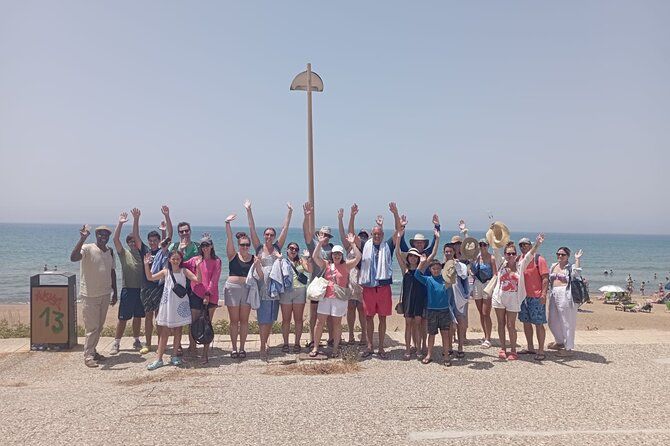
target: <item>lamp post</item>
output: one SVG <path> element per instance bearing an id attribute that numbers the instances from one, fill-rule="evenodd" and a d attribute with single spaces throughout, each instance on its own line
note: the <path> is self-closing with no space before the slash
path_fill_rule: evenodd
<path id="1" fill-rule="evenodd" d="M 311 63 L 307 63 L 307 69 L 296 76 L 291 83 L 290 90 L 294 90 L 307 91 L 307 129 L 308 151 L 307 157 L 308 171 L 308 201 L 314 208 L 314 181 L 313 158 L 313 143 L 312 120 L 312 91 L 322 92 L 324 88 L 322 79 L 319 75 L 311 70 Z M 313 210 L 312 215 L 312 226 L 314 224 L 315 219 Z"/>

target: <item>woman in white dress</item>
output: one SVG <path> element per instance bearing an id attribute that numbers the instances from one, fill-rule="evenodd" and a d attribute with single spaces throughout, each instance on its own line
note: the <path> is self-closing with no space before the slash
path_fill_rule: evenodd
<path id="1" fill-rule="evenodd" d="M 188 279 L 192 284 L 201 282 L 200 264 L 196 264 L 197 276 L 187 269 L 181 267 L 183 259 L 183 252 L 173 250 L 170 254 L 165 268 L 153 275 L 150 268 L 151 260 L 150 254 L 146 255 L 144 260 L 146 277 L 150 281 L 157 281 L 161 279 L 165 281 L 163 292 L 155 324 L 164 328 L 159 331 L 159 341 L 157 349 L 157 359 L 147 366 L 147 370 L 154 370 L 163 366 L 163 355 L 166 349 L 169 336 L 181 331 L 183 326 L 191 324 L 191 314 L 189 300 L 186 294 L 181 297 L 175 293 L 175 283 L 185 288 Z M 172 356 L 170 363 L 177 366 L 182 364 L 181 358 L 177 356 Z"/>

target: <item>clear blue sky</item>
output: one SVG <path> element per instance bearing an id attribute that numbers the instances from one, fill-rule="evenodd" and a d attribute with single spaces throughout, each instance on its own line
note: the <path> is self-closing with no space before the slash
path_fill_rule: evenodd
<path id="1" fill-rule="evenodd" d="M 306 201 L 306 94 L 288 91 L 291 80 L 309 61 L 324 80 L 326 90 L 314 97 L 317 224 L 335 224 L 336 209 L 359 202 L 361 225 L 370 226 L 375 214 L 389 215 L 386 204 L 394 199 L 414 227 L 427 227 L 435 211 L 451 230 L 462 217 L 476 230 L 487 226 L 487 210 L 515 231 L 670 233 L 667 174 L 670 163 L 670 1 L 470 2 L 82 2 L 0 2 L 0 155 L 2 159 L 0 222 L 113 222 L 120 211 L 138 205 L 150 221 L 159 219 L 159 204 L 170 203 L 175 217 L 197 224 L 220 224 L 228 212 L 243 214 L 242 201 L 248 197 L 253 201 L 258 224 L 280 225 L 288 200 L 297 207 L 293 226 L 300 225 L 299 203 Z"/>

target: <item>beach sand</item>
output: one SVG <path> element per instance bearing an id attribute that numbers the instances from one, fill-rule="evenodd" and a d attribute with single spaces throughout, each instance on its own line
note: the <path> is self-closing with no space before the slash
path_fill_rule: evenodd
<path id="1" fill-rule="evenodd" d="M 577 330 L 634 330 L 645 329 L 670 330 L 670 312 L 666 310 L 665 304 L 654 304 L 652 313 L 636 313 L 616 311 L 614 305 L 603 304 L 601 300 L 594 300 L 594 303 L 583 305 L 577 319 Z M 7 320 L 11 326 L 19 323 L 30 324 L 30 306 L 26 304 L 0 304 L 0 321 Z M 482 331 L 475 303 L 471 301 L 469 305 L 469 332 L 477 333 Z M 387 319 L 387 330 L 391 332 L 404 330 L 404 317 L 395 314 Z M 117 323 L 118 305 L 109 308 L 106 320 L 106 325 L 113 326 Z M 224 306 L 215 312 L 214 321 L 228 318 L 228 313 Z M 649 296 L 634 295 L 634 302 L 644 302 Z M 78 305 L 78 324 L 82 325 L 81 305 Z M 305 308 L 305 320 L 308 321 L 309 309 Z M 492 314 L 495 335 L 496 325 L 495 314 Z M 255 311 L 251 312 L 251 320 L 255 320 Z M 522 324 L 517 322 L 518 329 L 522 331 Z M 281 313 L 278 320 L 281 321 Z M 345 317 L 342 323 L 346 323 Z"/>

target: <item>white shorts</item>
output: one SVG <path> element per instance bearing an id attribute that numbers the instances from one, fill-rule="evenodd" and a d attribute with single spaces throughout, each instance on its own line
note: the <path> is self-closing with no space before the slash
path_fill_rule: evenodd
<path id="1" fill-rule="evenodd" d="M 498 292 L 493 295 L 492 301 L 492 308 L 504 309 L 510 312 L 514 312 L 518 313 L 520 310 L 520 304 L 517 292 Z"/>
<path id="2" fill-rule="evenodd" d="M 473 299 L 477 300 L 484 299 L 490 299 L 490 297 L 484 294 L 484 290 L 489 282 L 483 283 L 476 279 L 475 278 L 471 295 Z"/>
<path id="3" fill-rule="evenodd" d="M 343 317 L 347 312 L 348 306 L 348 302 L 337 298 L 324 298 L 318 303 L 317 314 L 327 315 L 335 317 Z"/>

